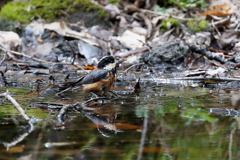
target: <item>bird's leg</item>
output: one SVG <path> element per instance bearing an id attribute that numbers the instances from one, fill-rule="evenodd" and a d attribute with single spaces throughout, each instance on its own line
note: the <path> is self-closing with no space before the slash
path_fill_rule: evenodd
<path id="1" fill-rule="evenodd" d="M 98 95 L 92 92 L 91 91 L 92 97 L 92 99 L 100 97 Z"/>
<path id="2" fill-rule="evenodd" d="M 108 91 L 110 92 L 115 96 L 118 98 L 119 98 L 119 95 L 113 91 Z"/>

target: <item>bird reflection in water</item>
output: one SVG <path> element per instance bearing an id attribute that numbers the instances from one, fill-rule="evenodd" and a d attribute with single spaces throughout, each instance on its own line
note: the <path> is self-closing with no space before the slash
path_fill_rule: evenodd
<path id="1" fill-rule="evenodd" d="M 123 132 L 122 130 L 118 129 L 117 129 L 115 121 L 117 117 L 117 114 L 114 108 L 111 104 L 107 103 L 109 104 L 98 104 L 98 105 L 93 107 L 89 106 L 79 106 L 77 109 L 82 115 L 90 119 L 96 126 L 98 130 L 103 136 L 108 137 L 115 135 L 118 132 Z"/>

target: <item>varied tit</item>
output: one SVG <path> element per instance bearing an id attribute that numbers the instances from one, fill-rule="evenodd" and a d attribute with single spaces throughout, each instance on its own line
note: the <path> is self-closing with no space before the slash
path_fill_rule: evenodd
<path id="1" fill-rule="evenodd" d="M 82 86 L 83 91 L 93 93 L 97 95 L 103 95 L 107 94 L 110 90 L 111 87 L 114 83 L 116 79 L 116 75 L 117 71 L 116 69 L 117 65 L 124 61 L 122 60 L 118 60 L 116 61 L 113 56 L 106 56 L 101 59 L 100 60 L 97 66 L 97 69 L 93 70 L 88 74 L 84 76 L 83 76 L 75 82 L 71 83 L 67 88 L 59 93 L 57 94 L 60 94 L 66 91 L 79 86 Z"/>

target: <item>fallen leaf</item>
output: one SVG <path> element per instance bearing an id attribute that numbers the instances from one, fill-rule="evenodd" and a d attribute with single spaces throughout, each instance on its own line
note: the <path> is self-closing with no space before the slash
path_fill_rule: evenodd
<path id="1" fill-rule="evenodd" d="M 83 67 L 84 70 L 92 70 L 96 69 L 94 66 L 90 65 Z"/>
<path id="2" fill-rule="evenodd" d="M 21 45 L 21 40 L 18 34 L 14 32 L 10 31 L 0 31 L 0 45 L 4 45 L 2 46 L 5 47 L 7 49 L 12 49 L 18 46 L 19 45 Z"/>
<path id="3" fill-rule="evenodd" d="M 226 3 L 222 3 L 224 4 L 218 4 L 211 7 L 209 7 L 211 8 L 203 13 L 202 12 L 202 16 L 210 15 L 219 16 L 225 16 L 229 15 L 233 13 L 233 10 L 230 4 Z"/>
<path id="4" fill-rule="evenodd" d="M 120 42 L 124 44 L 130 48 L 134 49 L 138 48 L 142 48 L 144 44 L 145 42 L 146 44 L 146 41 L 145 36 L 140 35 L 133 32 L 129 30 L 127 30 L 121 35 L 123 36 L 115 37 L 115 38 L 120 41 Z"/>
<path id="5" fill-rule="evenodd" d="M 66 22 L 60 21 L 62 22 L 55 22 L 48 24 L 44 24 L 43 28 L 46 29 L 53 31 L 54 31 L 60 35 L 73 38 L 79 39 L 83 41 L 92 45 L 98 46 L 98 44 L 90 40 L 91 36 L 91 35 L 86 32 L 88 31 L 83 30 L 80 32 L 75 31 L 69 28 L 65 23 Z"/>
<path id="6" fill-rule="evenodd" d="M 222 34 L 217 40 L 217 42 L 218 46 L 222 49 L 231 47 L 232 46 L 237 42 L 240 40 L 240 33 L 239 31 L 231 30 L 229 31 L 227 31 Z"/>

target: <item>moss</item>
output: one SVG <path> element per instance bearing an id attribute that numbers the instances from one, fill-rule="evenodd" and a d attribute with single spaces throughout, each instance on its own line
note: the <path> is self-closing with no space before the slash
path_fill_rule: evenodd
<path id="1" fill-rule="evenodd" d="M 20 2 L 22 1 L 14 2 L 10 2 L 8 3 L 4 6 L 3 7 L 0 12 L 0 16 L 7 20 L 15 20 L 24 23 L 29 23 L 31 19 L 35 18 L 36 17 L 45 19 L 47 21 L 52 21 L 56 19 L 59 19 L 65 16 L 64 12 L 70 14 L 81 9 L 83 11 L 88 13 L 89 12 L 97 10 L 99 12 L 98 17 L 106 17 L 108 16 L 106 12 L 101 8 L 98 6 L 94 4 L 89 0 L 31 0 L 28 2 Z"/>
<path id="2" fill-rule="evenodd" d="M 175 27 L 178 26 L 178 25 L 180 21 L 176 19 L 172 18 L 169 18 L 169 19 L 162 21 L 161 25 L 162 23 L 161 31 L 165 31 L 170 29 L 169 26 L 170 23 L 171 27 Z"/>
<path id="3" fill-rule="evenodd" d="M 108 3 L 115 4 L 121 3 L 120 2 L 120 0 L 108 0 Z"/>
<path id="4" fill-rule="evenodd" d="M 199 20 L 201 21 L 195 20 L 191 20 L 193 21 L 188 21 L 186 24 L 189 29 L 194 32 L 203 31 L 208 29 L 209 27 L 209 22 L 206 20 Z"/>
<path id="5" fill-rule="evenodd" d="M 204 0 L 170 0 L 169 3 L 172 3 L 180 7 L 189 8 L 196 7 L 200 6 L 202 8 L 206 6 L 206 1 Z"/>

